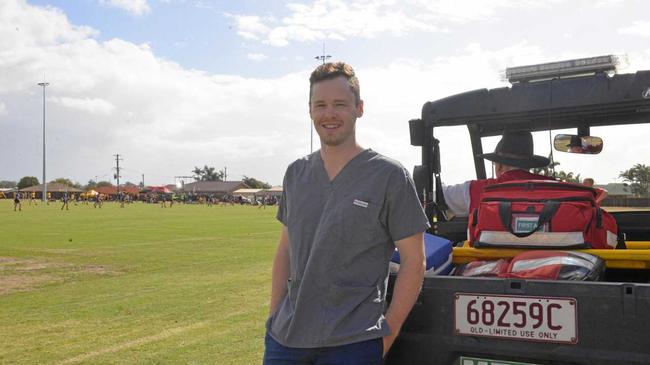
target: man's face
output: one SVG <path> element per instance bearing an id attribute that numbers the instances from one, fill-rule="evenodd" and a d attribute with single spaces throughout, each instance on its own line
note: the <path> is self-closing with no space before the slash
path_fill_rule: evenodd
<path id="1" fill-rule="evenodd" d="M 355 144 L 355 127 L 356 119 L 362 116 L 363 112 L 363 101 L 356 102 L 355 96 L 344 77 L 341 76 L 333 79 L 320 81 L 314 84 L 312 88 L 311 101 L 309 106 L 310 116 L 313 122 L 322 144 L 329 146 L 338 146 L 344 144 Z"/>

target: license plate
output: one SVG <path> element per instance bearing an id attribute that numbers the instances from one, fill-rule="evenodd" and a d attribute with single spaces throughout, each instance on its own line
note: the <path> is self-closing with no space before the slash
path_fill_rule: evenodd
<path id="1" fill-rule="evenodd" d="M 536 364 L 517 362 L 507 361 L 487 359 L 480 358 L 466 357 L 460 357 L 458 365 L 534 365 Z"/>
<path id="2" fill-rule="evenodd" d="M 577 326 L 577 301 L 573 298 L 541 297 L 489 295 L 462 293 L 456 293 L 454 301 L 455 311 L 455 334 L 461 335 L 532 341 L 574 344 L 578 343 Z"/>

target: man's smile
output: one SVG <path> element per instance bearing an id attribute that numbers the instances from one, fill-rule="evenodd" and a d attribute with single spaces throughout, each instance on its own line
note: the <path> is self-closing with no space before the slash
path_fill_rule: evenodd
<path id="1" fill-rule="evenodd" d="M 323 123 L 325 124 L 321 124 L 321 127 L 325 129 L 336 129 L 340 127 L 341 125 L 341 123 Z"/>

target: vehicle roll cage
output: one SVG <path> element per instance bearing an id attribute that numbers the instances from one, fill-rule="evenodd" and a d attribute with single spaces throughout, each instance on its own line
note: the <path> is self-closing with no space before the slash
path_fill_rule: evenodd
<path id="1" fill-rule="evenodd" d="M 533 132 L 539 131 L 576 128 L 579 136 L 589 135 L 590 127 L 597 126 L 650 123 L 650 71 L 640 71 L 632 74 L 621 74 L 610 76 L 605 73 L 576 77 L 551 79 L 542 81 L 517 83 L 509 87 L 475 90 L 428 102 L 423 106 L 421 119 L 409 120 L 411 145 L 422 147 L 422 165 L 415 167 L 414 176 L 418 193 L 423 201 L 432 201 L 433 183 L 440 184 L 440 153 L 434 133 L 434 127 L 468 125 L 477 179 L 486 178 L 484 159 L 477 156 L 483 153 L 481 137 L 501 135 L 505 131 L 525 130 Z M 441 203 L 439 197 L 434 200 Z"/>

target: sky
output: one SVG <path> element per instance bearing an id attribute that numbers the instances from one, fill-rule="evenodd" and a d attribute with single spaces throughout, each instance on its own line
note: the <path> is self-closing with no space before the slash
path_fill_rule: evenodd
<path id="1" fill-rule="evenodd" d="M 501 77 L 506 67 L 609 54 L 625 56 L 621 74 L 650 68 L 650 1 L 555 0 L 547 1 L 515 0 L 375 0 L 252 1 L 206 0 L 0 0 L 0 180 L 18 180 L 24 176 L 35 176 L 42 180 L 43 88 L 37 84 L 46 80 L 45 97 L 47 180 L 63 177 L 85 184 L 89 179 L 113 180 L 116 154 L 120 154 L 121 180 L 150 185 L 179 183 L 175 176 L 189 176 L 193 167 L 206 165 L 227 170 L 228 180 L 239 180 L 245 175 L 276 185 L 281 184 L 286 165 L 310 152 L 310 122 L 308 112 L 308 76 L 319 63 L 315 56 L 332 55 L 330 60 L 350 62 L 359 76 L 366 114 L 356 122 L 358 142 L 397 160 L 410 170 L 419 162 L 420 150 L 409 143 L 408 120 L 420 117 L 423 103 L 470 90 L 509 86 Z M 592 136 L 601 133 L 606 145 L 601 156 L 556 155 L 560 168 L 596 178 L 597 183 L 616 182 L 619 173 L 637 163 L 650 164 L 650 155 L 646 149 L 650 126 L 631 126 L 608 130 L 592 129 Z M 450 184 L 475 177 L 466 128 L 459 127 L 440 130 L 444 180 Z M 549 151 L 548 134 L 537 134 L 536 153 L 546 156 Z M 486 139 L 484 150 L 491 150 L 497 140 Z M 320 147 L 314 132 L 314 151 Z"/>

